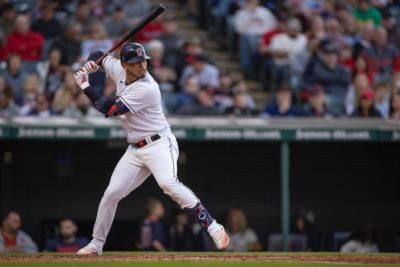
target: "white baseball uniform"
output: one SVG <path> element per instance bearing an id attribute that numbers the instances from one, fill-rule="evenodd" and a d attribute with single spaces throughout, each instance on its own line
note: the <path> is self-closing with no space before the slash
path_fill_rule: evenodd
<path id="1" fill-rule="evenodd" d="M 179 204 L 180 208 L 194 208 L 200 201 L 191 190 L 180 182 L 177 175 L 177 161 L 179 153 L 177 141 L 162 111 L 161 96 L 158 84 L 147 71 L 144 77 L 126 86 L 126 74 L 119 60 L 108 55 L 103 61 L 102 65 L 107 75 L 115 82 L 117 89 L 116 94 L 130 111 L 120 116 L 127 137 L 128 143 L 133 144 L 144 139 L 150 143 L 140 149 L 130 144 L 126 151 L 119 161 L 115 168 L 108 186 L 103 196 L 99 206 L 93 232 L 93 242 L 98 246 L 103 246 L 105 242 L 114 218 L 118 202 L 139 186 L 152 174 L 163 191 Z M 161 138 L 152 142 L 149 137 L 158 134 Z"/>

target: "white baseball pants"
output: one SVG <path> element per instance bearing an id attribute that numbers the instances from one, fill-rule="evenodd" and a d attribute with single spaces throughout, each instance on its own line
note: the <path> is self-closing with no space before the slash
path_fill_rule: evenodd
<path id="1" fill-rule="evenodd" d="M 113 221 L 118 203 L 123 198 L 138 187 L 152 174 L 165 194 L 169 195 L 182 208 L 191 208 L 195 207 L 199 200 L 192 191 L 178 180 L 177 173 L 177 161 L 179 153 L 178 145 L 174 135 L 171 133 L 151 143 L 142 148 L 136 148 L 130 145 L 117 164 L 111 177 L 110 182 L 103 196 L 99 205 L 96 220 L 93 231 L 93 237 L 98 246 L 102 246 L 105 242 Z"/>

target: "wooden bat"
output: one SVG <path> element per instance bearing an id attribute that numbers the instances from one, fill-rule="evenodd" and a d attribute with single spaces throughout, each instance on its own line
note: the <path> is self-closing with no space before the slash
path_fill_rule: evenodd
<path id="1" fill-rule="evenodd" d="M 162 13 L 165 11 L 165 7 L 161 4 L 160 3 L 157 7 L 152 10 L 136 24 L 132 30 L 122 38 L 122 39 L 106 52 L 98 59 L 94 62 L 99 66 L 103 59 L 117 49 L 126 42 L 132 39 L 132 37 L 136 34 L 152 21 Z"/>

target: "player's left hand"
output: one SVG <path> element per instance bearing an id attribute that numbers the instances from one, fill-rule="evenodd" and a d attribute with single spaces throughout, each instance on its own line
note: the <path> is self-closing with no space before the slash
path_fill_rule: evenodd
<path id="1" fill-rule="evenodd" d="M 83 70 L 78 70 L 74 75 L 75 80 L 78 86 L 83 90 L 89 87 L 90 86 L 89 81 L 89 79 L 87 71 Z"/>
<path id="2" fill-rule="evenodd" d="M 89 74 L 93 73 L 98 71 L 99 67 L 93 60 L 90 60 L 86 62 L 82 68 L 81 66 L 81 70 L 83 70 L 87 72 Z"/>

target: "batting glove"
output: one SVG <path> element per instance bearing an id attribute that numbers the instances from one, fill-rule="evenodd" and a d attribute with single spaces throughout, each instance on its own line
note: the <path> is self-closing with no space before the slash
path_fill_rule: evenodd
<path id="1" fill-rule="evenodd" d="M 89 74 L 93 73 L 98 71 L 99 67 L 93 60 L 89 60 L 91 61 L 87 61 L 81 69 L 85 71 Z"/>
<path id="2" fill-rule="evenodd" d="M 78 70 L 74 75 L 75 80 L 78 86 L 83 90 L 89 87 L 90 87 L 88 74 L 87 72 L 83 70 Z"/>

